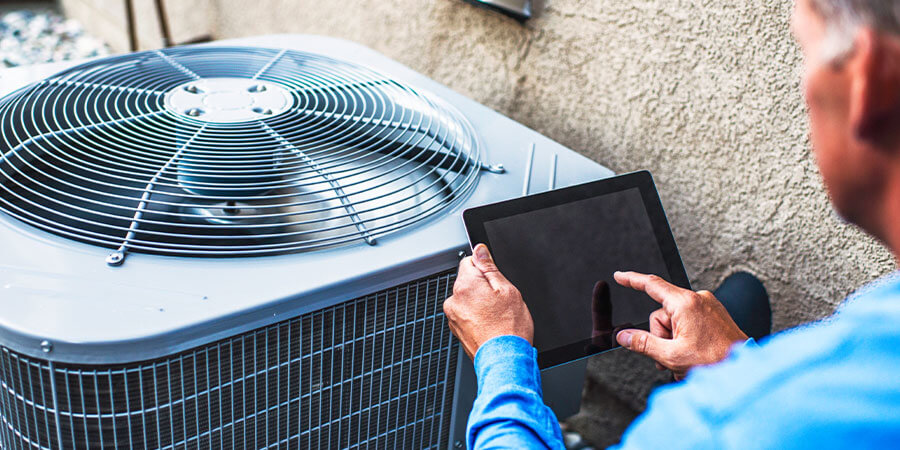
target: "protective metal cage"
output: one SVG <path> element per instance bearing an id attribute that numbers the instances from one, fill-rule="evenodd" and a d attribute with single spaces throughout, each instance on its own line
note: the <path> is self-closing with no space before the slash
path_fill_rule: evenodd
<path id="1" fill-rule="evenodd" d="M 365 240 L 371 244 L 378 237 L 407 227 L 438 213 L 472 189 L 480 169 L 478 142 L 470 124 L 459 112 L 442 101 L 370 69 L 318 55 L 296 51 L 245 47 L 185 47 L 124 55 L 83 64 L 22 89 L 0 105 L 0 209 L 22 221 L 58 235 L 115 249 L 107 262 L 120 265 L 128 251 L 180 256 L 237 256 L 266 255 L 305 251 Z"/>

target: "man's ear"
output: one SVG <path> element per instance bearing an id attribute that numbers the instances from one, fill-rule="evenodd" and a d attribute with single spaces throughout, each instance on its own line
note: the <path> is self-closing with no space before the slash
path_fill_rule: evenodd
<path id="1" fill-rule="evenodd" d="M 861 28 L 857 34 L 853 52 L 849 59 L 848 64 L 852 81 L 850 96 L 849 115 L 850 125 L 855 137 L 877 147 L 895 147 L 900 139 L 900 41 L 889 36 L 877 33 L 872 28 Z"/>

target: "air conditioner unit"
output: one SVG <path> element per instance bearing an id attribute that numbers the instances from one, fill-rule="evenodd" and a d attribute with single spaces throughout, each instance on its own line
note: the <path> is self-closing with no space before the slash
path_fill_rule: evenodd
<path id="1" fill-rule="evenodd" d="M 525 127 L 367 48 L 338 39 L 301 35 L 275 35 L 129 54 L 84 62 L 5 70 L 0 80 L 0 176 L 0 440 L 3 448 L 239 448 L 304 447 L 452 448 L 461 446 L 475 385 L 470 363 L 453 339 L 442 313 L 442 302 L 450 294 L 460 253 L 468 247 L 460 216 L 463 208 L 612 175 L 608 170 Z M 585 363 L 575 363 L 544 372 L 546 399 L 562 417 L 578 409 Z"/>

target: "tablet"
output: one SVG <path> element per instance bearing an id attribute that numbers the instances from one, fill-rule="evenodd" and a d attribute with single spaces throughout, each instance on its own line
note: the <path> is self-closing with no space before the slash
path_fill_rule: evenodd
<path id="1" fill-rule="evenodd" d="M 649 314 L 660 306 L 645 294 L 619 285 L 613 279 L 614 271 L 634 271 L 655 274 L 676 285 L 690 289 L 690 285 L 651 175 L 646 171 L 641 171 L 465 210 L 463 216 L 471 246 L 482 242 L 489 248 L 499 269 L 520 291 L 534 319 L 534 345 L 538 352 L 538 366 L 543 369 L 579 359 L 617 347 L 615 332 L 628 327 L 648 329 Z"/>

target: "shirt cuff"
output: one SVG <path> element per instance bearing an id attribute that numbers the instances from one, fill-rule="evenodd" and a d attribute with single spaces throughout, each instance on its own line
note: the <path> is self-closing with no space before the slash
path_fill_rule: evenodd
<path id="1" fill-rule="evenodd" d="M 477 379 L 479 396 L 485 388 L 490 389 L 505 385 L 513 385 L 532 390 L 542 396 L 540 374 L 537 363 L 537 351 L 527 340 L 521 337 L 512 335 L 506 335 L 493 338 L 483 344 L 476 353 L 474 360 L 474 366 Z"/>

